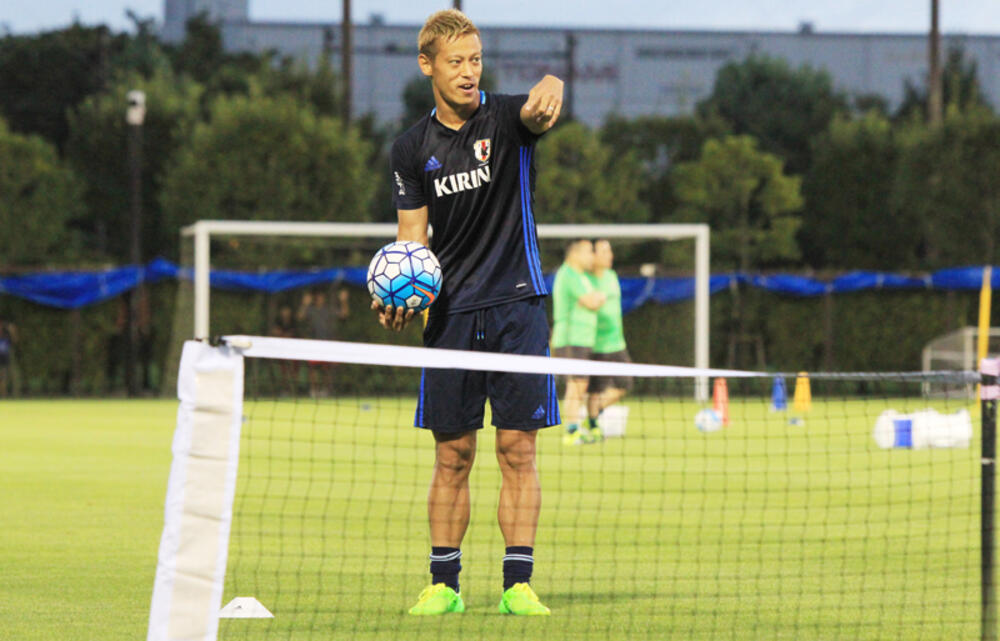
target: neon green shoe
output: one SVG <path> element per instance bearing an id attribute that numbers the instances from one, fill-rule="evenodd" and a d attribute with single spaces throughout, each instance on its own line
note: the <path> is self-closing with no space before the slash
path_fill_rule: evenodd
<path id="1" fill-rule="evenodd" d="M 428 615 L 438 615 L 450 613 L 461 613 L 465 611 L 465 605 L 460 595 L 443 583 L 437 583 L 427 587 L 420 593 L 417 603 L 408 610 L 409 614 L 421 616 Z"/>
<path id="2" fill-rule="evenodd" d="M 597 440 L 587 428 L 581 427 L 574 431 L 566 433 L 563 438 L 564 445 L 572 446 L 593 443 Z"/>
<path id="3" fill-rule="evenodd" d="M 551 613 L 549 608 L 540 603 L 539 598 L 534 592 L 528 583 L 517 583 L 503 593 L 499 606 L 499 612 L 503 614 L 510 614 L 526 616 L 547 616 Z"/>

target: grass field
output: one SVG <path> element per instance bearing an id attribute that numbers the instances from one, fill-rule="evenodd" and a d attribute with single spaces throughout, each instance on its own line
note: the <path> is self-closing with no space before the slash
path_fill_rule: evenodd
<path id="1" fill-rule="evenodd" d="M 108 641 L 145 639 L 158 544 L 163 522 L 163 506 L 177 402 L 163 401 L 4 401 L 0 402 L 0 524 L 0 638 L 12 640 Z"/>
<path id="2" fill-rule="evenodd" d="M 693 402 L 632 399 L 627 437 L 581 448 L 565 448 L 555 431 L 542 432 L 539 461 L 544 492 L 533 585 L 554 613 L 548 620 L 525 620 L 497 615 L 503 546 L 494 518 L 499 477 L 490 429 L 482 430 L 473 478 L 473 518 L 463 549 L 462 588 L 469 609 L 464 615 L 423 621 L 403 614 L 427 581 L 426 488 L 432 456 L 428 435 L 405 427 L 412 417 L 412 403 L 382 400 L 260 401 L 248 405 L 225 599 L 254 595 L 278 615 L 274 620 L 223 620 L 220 639 L 969 639 L 978 637 L 978 446 L 965 450 L 878 450 L 870 436 L 875 417 L 888 406 L 902 411 L 926 406 L 922 400 L 817 401 L 803 426 L 789 425 L 784 414 L 770 414 L 764 401 L 733 401 L 731 427 L 706 435 L 692 428 Z M 168 401 L 4 401 L 0 408 L 3 539 L 0 548 L 0 639 L 135 639 L 145 637 L 176 405 Z"/>

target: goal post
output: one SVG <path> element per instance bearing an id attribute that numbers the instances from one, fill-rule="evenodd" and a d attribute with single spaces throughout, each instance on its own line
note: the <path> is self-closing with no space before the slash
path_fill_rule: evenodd
<path id="1" fill-rule="evenodd" d="M 220 237 L 255 236 L 259 237 L 366 238 L 395 239 L 398 227 L 395 223 L 350 223 L 202 220 L 181 229 L 182 241 L 187 238 L 193 239 L 194 328 L 193 338 L 206 339 L 211 336 L 210 319 L 210 296 L 211 240 Z M 537 229 L 539 239 L 609 238 L 671 241 L 693 239 L 695 244 L 694 257 L 694 368 L 709 369 L 710 227 L 706 224 L 538 224 Z M 708 398 L 707 381 L 701 381 L 695 390 L 700 401 Z"/>

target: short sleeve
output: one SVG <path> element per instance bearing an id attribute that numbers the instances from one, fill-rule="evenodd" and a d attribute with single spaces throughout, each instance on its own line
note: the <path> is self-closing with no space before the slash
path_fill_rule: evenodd
<path id="1" fill-rule="evenodd" d="M 390 157 L 390 168 L 392 173 L 393 187 L 393 199 L 396 209 L 409 210 L 418 209 L 428 204 L 423 191 L 423 186 L 420 174 L 414 170 L 415 151 L 405 136 L 395 141 L 392 147 Z"/>
<path id="2" fill-rule="evenodd" d="M 502 114 L 503 120 L 515 134 L 519 141 L 523 145 L 533 145 L 541 136 L 530 131 L 522 122 L 520 116 L 520 111 L 524 104 L 528 98 L 528 94 L 519 94 L 517 95 L 497 95 L 493 96 L 497 101 Z"/>

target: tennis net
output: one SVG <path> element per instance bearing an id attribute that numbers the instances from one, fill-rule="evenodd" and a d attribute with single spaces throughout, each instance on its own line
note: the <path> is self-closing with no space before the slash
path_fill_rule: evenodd
<path id="1" fill-rule="evenodd" d="M 368 344 L 238 336 L 216 345 L 186 343 L 179 382 L 181 402 L 150 628 L 150 639 L 439 639 L 443 637 L 493 639 L 954 639 L 984 636 L 992 624 L 992 495 L 984 486 L 980 426 L 993 420 L 963 394 L 948 398 L 922 396 L 928 382 L 974 383 L 980 375 L 969 372 L 850 374 L 779 374 L 596 362 Z M 542 495 L 532 585 L 553 614 L 542 619 L 498 615 L 505 547 L 496 518 L 500 478 L 488 412 L 470 479 L 471 521 L 462 545 L 461 592 L 467 611 L 429 619 L 406 614 L 428 580 L 427 490 L 435 455 L 432 435 L 412 427 L 422 368 L 565 375 L 630 376 L 630 392 L 598 418 L 605 438 L 581 445 L 567 444 L 562 426 L 543 429 L 536 438 Z M 696 387 L 711 381 L 710 403 L 697 403 Z"/>

